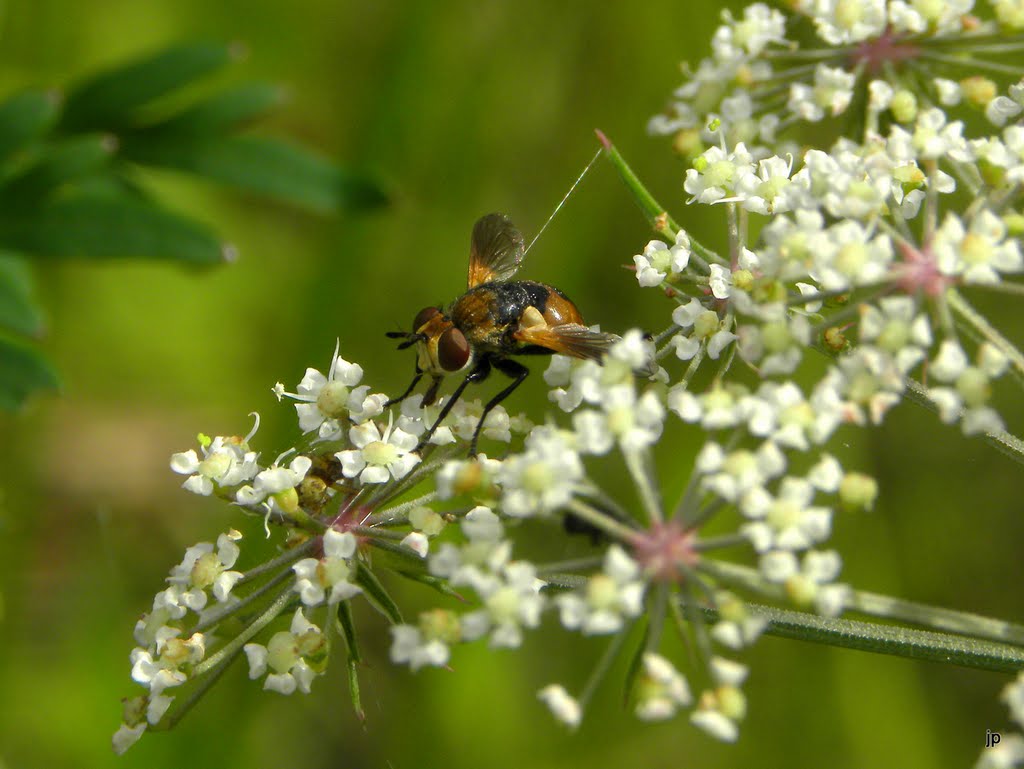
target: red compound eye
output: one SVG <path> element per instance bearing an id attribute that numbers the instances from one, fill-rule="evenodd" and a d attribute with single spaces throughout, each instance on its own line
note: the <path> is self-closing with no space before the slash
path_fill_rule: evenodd
<path id="1" fill-rule="evenodd" d="M 418 312 L 413 322 L 412 332 L 417 332 L 420 328 L 437 315 L 440 314 L 440 310 L 436 307 L 428 307 Z"/>
<path id="2" fill-rule="evenodd" d="M 442 369 L 448 372 L 454 372 L 464 367 L 470 358 L 470 346 L 465 336 L 459 329 L 452 327 L 443 332 L 439 338 L 437 347 L 438 361 Z"/>

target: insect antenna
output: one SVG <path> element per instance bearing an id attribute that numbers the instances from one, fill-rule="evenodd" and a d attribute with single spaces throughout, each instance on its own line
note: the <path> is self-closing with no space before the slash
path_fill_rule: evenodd
<path id="1" fill-rule="evenodd" d="M 524 257 L 535 244 L 554 217 L 566 202 L 576 188 L 594 164 L 602 154 L 603 149 L 599 149 L 595 155 L 578 177 L 543 225 L 531 241 L 523 253 Z"/>

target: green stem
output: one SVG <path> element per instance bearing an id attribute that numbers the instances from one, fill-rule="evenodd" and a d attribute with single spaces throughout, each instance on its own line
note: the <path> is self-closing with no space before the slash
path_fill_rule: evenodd
<path id="1" fill-rule="evenodd" d="M 645 450 L 623 450 L 623 455 L 628 469 L 638 491 L 649 522 L 658 524 L 664 520 L 664 514 L 662 509 L 660 496 L 656 485 L 652 477 L 652 458 L 650 452 Z"/>
<path id="2" fill-rule="evenodd" d="M 231 615 L 238 613 L 251 606 L 280 583 L 291 576 L 292 572 L 290 568 L 285 568 L 257 589 L 236 602 L 225 604 L 209 611 L 203 616 L 202 620 L 193 627 L 192 632 L 203 632 L 215 626 Z M 296 556 L 295 561 L 300 560 Z"/>
<path id="3" fill-rule="evenodd" d="M 276 571 L 279 567 L 289 565 L 314 551 L 321 543 L 321 538 L 314 537 L 277 557 L 250 569 L 238 580 L 237 585 L 241 585 L 252 581 L 269 572 Z"/>
<path id="4" fill-rule="evenodd" d="M 635 537 L 635 531 L 593 507 L 577 499 L 571 499 L 567 506 L 568 510 L 578 517 L 615 538 L 630 543 Z"/>
<path id="5" fill-rule="evenodd" d="M 950 289 L 945 296 L 949 306 L 953 312 L 967 324 L 970 330 L 999 349 L 1002 353 L 1006 355 L 1018 377 L 1024 377 L 1024 354 L 989 323 L 987 319 L 973 308 L 958 291 Z"/>
<path id="6" fill-rule="evenodd" d="M 747 604 L 751 613 L 769 620 L 765 635 L 805 641 L 837 647 L 1006 673 L 1024 669 L 1024 650 L 1014 646 L 919 630 L 913 630 L 897 626 L 849 620 L 823 618 L 817 615 L 758 605 Z M 719 614 L 713 609 L 700 607 L 701 616 L 716 620 Z"/>
<path id="7" fill-rule="evenodd" d="M 606 649 L 584 687 L 578 699 L 581 709 L 585 711 L 588 703 L 610 670 L 614 661 L 621 651 L 629 632 L 629 628 L 627 627 L 616 634 Z"/>
<path id="8" fill-rule="evenodd" d="M 378 513 L 372 514 L 365 522 L 365 526 L 377 526 L 389 524 L 406 522 L 408 514 L 417 507 L 426 505 L 437 498 L 437 492 L 431 492 Z"/>
<path id="9" fill-rule="evenodd" d="M 1020 76 L 1020 68 L 1012 65 L 1006 65 L 972 57 L 968 58 L 935 53 L 931 51 L 922 51 L 921 58 L 930 61 L 958 66 L 970 70 L 987 70 L 991 72 L 1018 77 Z"/>
<path id="10" fill-rule="evenodd" d="M 655 231 L 670 241 L 674 241 L 676 234 L 681 228 L 649 192 L 608 138 L 599 129 L 596 134 L 604 149 L 606 155 L 618 173 L 651 226 Z M 704 273 L 710 273 L 709 265 L 697 252 L 708 250 L 691 239 L 691 261 L 697 264 Z"/>
<path id="11" fill-rule="evenodd" d="M 288 586 L 260 616 L 239 635 L 229 642 L 216 653 L 196 666 L 192 673 L 193 681 L 204 677 L 183 701 L 164 716 L 160 723 L 150 728 L 155 731 L 169 730 L 179 722 L 205 694 L 241 652 L 245 644 L 278 616 L 296 596 L 292 588 Z"/>
<path id="12" fill-rule="evenodd" d="M 922 626 L 940 632 L 933 635 L 945 638 L 950 634 L 956 634 L 960 641 L 994 641 L 1024 647 L 1024 630 L 1022 626 L 969 613 L 921 604 L 863 591 L 851 591 L 851 596 L 846 605 L 849 609 L 874 617 Z M 700 570 L 726 584 L 747 590 L 772 599 L 785 599 L 785 591 L 781 585 L 769 582 L 754 568 L 718 560 L 713 561 L 705 559 L 700 562 Z M 948 639 L 942 642 L 942 648 L 948 647 L 953 641 Z M 904 628 L 888 625 L 889 630 L 907 630 Z M 839 620 L 817 617 L 825 623 Z M 1018 650 L 1024 661 L 1024 648 Z"/>
<path id="13" fill-rule="evenodd" d="M 1018 463 L 1024 464 L 1024 441 L 1014 435 L 1005 431 L 990 433 L 979 437 L 992 447 Z M 926 408 L 935 413 L 938 409 L 928 396 L 926 388 L 917 380 L 907 379 L 907 396 L 910 401 Z"/>

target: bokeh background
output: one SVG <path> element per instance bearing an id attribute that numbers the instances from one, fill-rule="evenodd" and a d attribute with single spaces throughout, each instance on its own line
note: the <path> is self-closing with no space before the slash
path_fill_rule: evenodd
<path id="1" fill-rule="evenodd" d="M 234 524 L 256 539 L 260 529 L 225 506 L 186 494 L 168 467 L 169 454 L 193 446 L 195 434 L 245 434 L 253 409 L 264 417 L 259 442 L 267 456 L 296 435 L 292 408 L 275 402 L 269 388 L 278 380 L 294 388 L 306 366 L 327 367 L 337 337 L 347 359 L 361 362 L 376 389 L 404 389 L 412 364 L 382 333 L 405 326 L 422 306 L 449 300 L 463 287 L 469 230 L 479 214 L 504 210 L 531 238 L 596 149 L 595 126 L 610 135 L 658 197 L 706 242 L 722 242 L 723 213 L 684 207 L 682 162 L 644 128 L 680 80 L 678 61 L 704 56 L 720 10 L 742 4 L 656 0 L 640 4 L 520 2 L 146 1 L 14 0 L 0 13 L 0 94 L 27 85 L 57 85 L 170 43 L 192 39 L 241 40 L 251 52 L 232 77 L 280 81 L 292 96 L 269 126 L 387 181 L 394 203 L 375 213 L 321 218 L 169 174 L 152 177 L 167 204 L 215 226 L 242 254 L 238 263 L 203 272 L 147 262 L 48 264 L 36 274 L 50 324 L 43 344 L 63 373 L 64 391 L 0 422 L 0 767 L 390 767 L 786 767 L 968 766 L 982 747 L 986 730 L 1010 727 L 996 695 L 1008 677 L 765 638 L 748 653 L 750 713 L 737 746 L 718 745 L 680 719 L 658 726 L 640 725 L 621 709 L 620 664 L 577 734 L 560 729 L 534 697 L 538 687 L 557 679 L 578 690 L 603 647 L 555 632 L 538 632 L 519 654 L 460 648 L 450 671 L 426 670 L 415 675 L 387 664 L 387 631 L 379 617 L 363 611 L 365 726 L 352 715 L 340 664 L 304 698 L 262 693 L 239 664 L 174 733 L 147 736 L 122 759 L 112 757 L 108 740 L 120 721 L 120 697 L 138 692 L 128 677 L 132 626 L 185 548 Z M 840 433 L 834 448 L 847 464 L 878 476 L 883 494 L 874 513 L 838 517 L 834 543 L 845 556 L 845 578 L 860 588 L 1020 620 L 1021 467 L 906 404 L 879 430 Z M 643 220 L 609 166 L 600 162 L 531 253 L 523 275 L 560 286 L 604 328 L 663 327 L 667 309 L 622 269 L 650 237 Z M 698 436 L 692 432 L 663 448 L 659 461 L 669 489 L 679 489 Z M 535 375 L 518 394 L 515 405 L 539 419 L 545 407 L 542 379 Z M 983 302 L 1013 339 L 1024 339 L 1017 313 Z M 1021 408 L 1007 402 L 1011 428 L 1021 429 Z M 408 589 L 408 601 L 429 602 L 434 596 Z"/>

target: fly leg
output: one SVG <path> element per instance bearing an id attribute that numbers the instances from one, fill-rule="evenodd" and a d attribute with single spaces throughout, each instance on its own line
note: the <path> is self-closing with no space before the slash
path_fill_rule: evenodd
<path id="1" fill-rule="evenodd" d="M 386 408 L 399 403 L 409 397 L 418 383 L 422 378 L 424 373 L 417 364 L 415 374 L 411 383 L 403 394 L 395 398 L 390 399 L 384 404 L 384 408 Z"/>
<path id="2" fill-rule="evenodd" d="M 489 412 L 511 394 L 525 379 L 530 374 L 529 369 L 516 361 L 507 358 L 492 360 L 494 367 L 502 373 L 514 379 L 514 381 L 498 393 L 485 405 L 479 422 L 474 432 L 470 447 L 469 457 L 475 456 L 479 436 Z"/>
<path id="3" fill-rule="evenodd" d="M 473 368 L 458 386 L 444 406 L 435 422 L 422 437 L 415 450 L 418 454 L 426 445 L 436 430 L 447 416 L 460 397 L 465 388 L 472 382 L 480 382 L 487 378 L 491 370 L 491 360 L 483 355 L 475 364 Z M 475 438 L 473 444 L 475 447 Z"/>

